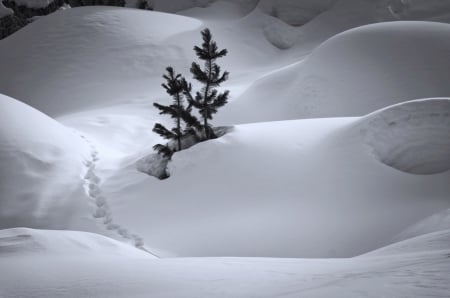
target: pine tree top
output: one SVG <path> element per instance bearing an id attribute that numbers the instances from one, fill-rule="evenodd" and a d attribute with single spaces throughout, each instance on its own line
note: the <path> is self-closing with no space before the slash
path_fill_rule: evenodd
<path id="1" fill-rule="evenodd" d="M 228 51 L 225 49 L 219 51 L 216 42 L 212 40 L 212 35 L 209 29 L 205 27 L 205 29 L 201 31 L 202 38 L 203 40 L 202 47 L 194 46 L 194 50 L 199 59 L 204 60 L 214 60 L 216 59 L 227 55 Z"/>

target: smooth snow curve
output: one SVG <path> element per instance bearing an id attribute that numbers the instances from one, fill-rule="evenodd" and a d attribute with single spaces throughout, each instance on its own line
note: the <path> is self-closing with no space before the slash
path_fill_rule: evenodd
<path id="1" fill-rule="evenodd" d="M 428 99 L 412 101 L 395 105 L 370 114 L 362 119 L 361 132 L 367 144 L 377 159 L 383 163 L 401 171 L 414 174 L 435 174 L 450 170 L 450 99 Z"/>
<path id="2" fill-rule="evenodd" d="M 258 80 L 237 99 L 229 104 L 218 117 L 225 123 L 243 123 L 304 118 L 353 116 L 361 116 L 387 106 L 414 99 L 450 96 L 450 85 L 448 81 L 450 74 L 450 25 L 441 23 L 406 21 L 400 21 L 368 25 L 346 31 L 331 38 L 321 45 L 304 61 L 270 74 Z M 264 108 L 254 109 L 255 105 Z"/>
<path id="3" fill-rule="evenodd" d="M 12 228 L 8 229 L 0 230 L 0 259 L 3 257 L 13 257 L 13 255 L 17 255 L 21 257 L 34 254 L 40 257 L 50 257 L 61 256 L 65 257 L 97 255 L 123 257 L 134 257 L 155 258 L 155 257 L 131 246 L 110 238 L 97 234 L 86 232 L 62 230 L 41 230 L 26 228 Z"/>
<path id="4" fill-rule="evenodd" d="M 179 43 L 180 36 L 184 33 L 198 28 L 202 22 L 187 17 L 134 9 L 96 6 L 75 8 L 58 11 L 36 21 L 4 40 L 0 44 L 0 92 L 19 99 L 45 113 L 51 116 L 67 114 L 90 107 L 107 105 L 139 98 L 148 98 L 152 89 L 160 90 L 160 75 L 168 65 L 183 65 L 186 70 L 191 59 L 191 40 L 189 46 Z M 166 41 L 170 38 L 176 38 L 175 41 Z"/>
<path id="5" fill-rule="evenodd" d="M 23 226 L 38 228 L 67 229 L 66 228 L 97 231 L 94 221 L 86 218 L 91 212 L 91 207 L 86 200 L 80 177 L 83 169 L 82 163 L 89 157 L 89 150 L 86 144 L 75 132 L 28 105 L 6 96 L 0 94 L 0 228 Z"/>

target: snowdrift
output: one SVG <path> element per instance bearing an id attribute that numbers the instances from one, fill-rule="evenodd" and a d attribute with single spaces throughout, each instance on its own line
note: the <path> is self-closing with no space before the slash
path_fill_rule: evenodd
<path id="1" fill-rule="evenodd" d="M 82 7 L 56 12 L 33 23 L 0 43 L 0 92 L 22 100 L 26 103 L 52 116 L 70 113 L 89 107 L 106 105 L 149 96 L 149 89 L 161 90 L 159 78 L 167 65 L 179 66 L 183 64 L 183 69 L 187 69 L 192 58 L 192 39 L 188 45 L 181 41 L 180 35 L 187 31 L 196 29 L 201 25 L 200 21 L 185 17 L 142 10 L 112 7 Z M 165 42 L 170 37 L 175 40 Z"/>
<path id="2" fill-rule="evenodd" d="M 6 96 L 0 95 L 0 215 L 0 228 L 5 228 L 22 226 L 61 229 L 70 227 L 74 229 L 87 229 L 96 231 L 95 227 L 89 219 L 92 212 L 84 192 L 81 176 L 84 170 L 84 162 L 88 159 L 89 149 L 86 143 L 79 135 L 40 112 L 16 100 Z"/>
<path id="3" fill-rule="evenodd" d="M 107 237 L 97 234 L 77 231 L 57 230 L 39 230 L 27 228 L 13 228 L 9 229 L 0 230 L 0 258 L 10 258 L 14 255 L 21 257 L 34 255 L 39 258 L 50 257 L 90 257 L 114 257 L 141 258 L 155 258 L 154 256 L 131 246 Z"/>
<path id="4" fill-rule="evenodd" d="M 228 298 L 261 297 L 343 297 L 358 298 L 362 295 L 368 297 L 446 297 L 449 290 L 450 273 L 448 263 L 450 232 L 446 231 L 424 235 L 416 238 L 400 242 L 362 256 L 348 259 L 313 259 L 235 258 L 191 258 L 155 259 L 135 249 L 96 235 L 65 231 L 39 231 L 27 229 L 13 229 L 0 232 L 0 293 L 6 297 L 54 297 L 64 295 L 72 297 L 156 297 L 224 297 Z M 39 249 L 35 258 L 32 252 L 17 249 L 18 241 L 24 248 L 27 240 L 30 248 L 32 240 L 48 249 L 48 254 Z M 67 254 L 59 253 L 62 248 L 67 249 Z M 4 251 L 5 246 L 11 251 Z"/>
<path id="5" fill-rule="evenodd" d="M 367 144 L 377 159 L 383 163 L 399 170 L 414 174 L 432 174 L 444 172 L 450 170 L 450 99 L 434 99 L 413 101 L 396 105 L 371 114 L 363 119 L 361 125 L 361 131 Z"/>
<path id="6" fill-rule="evenodd" d="M 132 228 L 147 240 L 146 245 L 168 253 L 161 255 L 200 256 L 341 257 L 354 256 L 391 243 L 396 235 L 419 220 L 450 207 L 448 199 L 450 172 L 445 170 L 448 165 L 448 142 L 448 123 L 443 109 L 436 118 L 436 110 L 447 107 L 448 99 L 431 99 L 394 106 L 362 118 L 334 118 L 271 122 L 236 126 L 234 130 L 221 138 L 200 144 L 176 154 L 169 166 L 171 176 L 168 180 L 160 181 L 137 172 L 134 164 L 117 169 L 102 186 L 117 220 Z M 396 125 L 385 139 L 382 134 L 388 124 L 395 119 Z M 426 143 L 413 140 L 417 136 L 422 136 L 433 130 Z M 415 152 L 421 152 L 417 159 L 406 158 Z M 433 175 L 411 175 L 411 171 L 429 174 L 441 172 Z M 380 156 L 374 156 L 374 148 L 378 150 Z"/>
<path id="7" fill-rule="evenodd" d="M 257 81 L 237 99 L 229 105 L 219 117 L 223 123 L 244 123 L 262 121 L 304 118 L 344 116 L 360 116 L 390 105 L 419 98 L 438 97 L 448 97 L 450 93 L 450 86 L 447 81 L 450 76 L 450 41 L 447 37 L 450 33 L 450 25 L 441 23 L 421 22 L 388 22 L 365 26 L 344 32 L 328 40 L 315 50 L 304 62 L 296 63 L 272 73 Z M 253 109 L 257 106 L 263 108 Z"/>

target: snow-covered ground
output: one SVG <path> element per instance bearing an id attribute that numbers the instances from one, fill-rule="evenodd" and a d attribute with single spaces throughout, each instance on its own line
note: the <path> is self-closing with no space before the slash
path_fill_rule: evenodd
<path id="1" fill-rule="evenodd" d="M 448 83 L 450 76 L 450 6 L 444 1 L 344 0 L 184 1 L 152 1 L 157 12 L 115 7 L 82 7 L 60 11 L 41 18 L 0 42 L 0 129 L 0 297 L 447 297 L 450 290 L 450 89 Z M 159 180 L 137 170 L 161 139 L 151 131 L 155 122 L 169 123 L 153 107 L 153 102 L 170 102 L 161 86 L 163 69 L 169 64 L 189 78 L 189 65 L 195 58 L 192 46 L 201 42 L 199 31 L 209 26 L 218 45 L 230 51 L 221 64 L 232 76 L 222 87 L 231 90 L 231 102 L 216 114 L 213 124 L 234 126 L 224 137 L 196 145 L 175 155 L 169 165 L 170 179 Z"/>

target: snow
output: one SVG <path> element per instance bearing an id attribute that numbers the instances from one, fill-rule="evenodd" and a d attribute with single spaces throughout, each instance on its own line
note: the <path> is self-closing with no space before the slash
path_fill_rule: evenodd
<path id="1" fill-rule="evenodd" d="M 135 9 L 111 7 L 82 7 L 56 12 L 45 18 L 40 19 L 0 43 L 0 56 L 2 56 L 2 66 L 0 72 L 0 89 L 4 94 L 20 99 L 26 103 L 52 116 L 70 113 L 94 106 L 102 106 L 132 99 L 141 98 L 148 98 L 147 88 L 160 89 L 159 79 L 160 73 L 169 63 L 188 65 L 189 60 L 184 53 L 191 51 L 191 47 L 180 45 L 173 41 L 165 42 L 170 37 L 180 35 L 187 31 L 196 29 L 201 25 L 199 21 L 180 16 Z M 165 44 L 165 47 L 157 47 L 158 44 Z M 165 26 L 158 25 L 167 22 Z"/>
<path id="2" fill-rule="evenodd" d="M 170 179 L 162 181 L 137 173 L 135 163 L 140 157 L 124 159 L 124 163 L 114 170 L 104 170 L 110 177 L 102 187 L 111 201 L 111 207 L 120 222 L 135 229 L 145 239 L 151 239 L 152 246 L 163 251 L 162 255 L 193 256 L 248 256 L 252 255 L 278 257 L 345 257 L 357 255 L 390 243 L 391 239 L 405 228 L 421 219 L 449 206 L 449 172 L 428 176 L 412 175 L 387 166 L 374 157 L 361 131 L 362 123 L 371 123 L 364 118 L 333 118 L 272 122 L 235 126 L 234 130 L 220 139 L 200 144 L 176 154 L 169 165 Z M 429 100 L 429 107 L 432 112 L 438 100 Z M 194 187 L 199 180 L 203 181 L 201 189 Z M 376 125 L 369 125 L 374 132 L 381 128 Z M 394 109 L 398 114 L 403 116 L 403 109 Z M 409 129 L 406 125 L 404 136 L 408 137 Z M 423 125 L 426 129 L 430 124 L 424 121 Z M 429 143 L 431 151 L 434 143 Z"/>
<path id="3" fill-rule="evenodd" d="M 0 258 L 20 258 L 34 256 L 49 258 L 58 257 L 100 257 L 98 256 L 137 258 L 155 258 L 153 255 L 113 239 L 97 234 L 77 231 L 59 230 L 39 230 L 27 228 L 14 228 L 8 229 L 0 230 Z"/>
<path id="4" fill-rule="evenodd" d="M 415 174 L 432 174 L 445 172 L 450 170 L 450 99 L 438 99 L 420 100 L 399 104 L 374 113 L 365 118 L 361 127 L 367 145 L 372 149 L 373 153 L 381 162 L 400 170 Z"/>
<path id="5" fill-rule="evenodd" d="M 369 25 L 347 31 L 328 40 L 315 50 L 304 62 L 296 63 L 265 76 L 258 80 L 237 99 L 228 106 L 219 117 L 225 123 L 241 123 L 304 118 L 343 116 L 360 116 L 393 104 L 420 98 L 448 96 L 450 89 L 447 79 L 450 75 L 450 66 L 449 62 L 450 42 L 447 37 L 450 32 L 450 25 L 446 24 L 426 22 L 388 22 L 379 24 Z M 264 109 L 255 110 L 250 114 L 246 112 L 254 105 L 264 105 Z"/>
<path id="6" fill-rule="evenodd" d="M 12 0 L 19 6 L 25 6 L 31 8 L 39 9 L 40 8 L 44 8 L 46 7 L 54 1 L 55 0 Z"/>
<path id="7" fill-rule="evenodd" d="M 129 251 L 120 251 L 124 254 L 120 257 L 110 250 L 118 249 L 118 243 L 110 243 L 98 236 L 27 230 L 27 233 L 39 235 L 47 240 L 46 247 L 58 247 L 62 245 L 57 241 L 66 237 L 77 242 L 68 246 L 90 245 L 104 247 L 102 255 L 94 251 L 89 253 L 90 248 L 81 248 L 84 252 L 78 256 L 64 257 L 59 254 L 28 258 L 26 252 L 13 255 L 9 252 L 0 251 L 0 272 L 5 273 L 0 275 L 0 295 L 13 298 L 20 297 L 156 297 L 331 297 L 446 297 L 449 291 L 449 278 L 448 255 L 449 231 L 431 234 L 405 241 L 374 253 L 349 259 L 282 259 L 260 258 L 180 258 L 159 260 Z"/>
<path id="8" fill-rule="evenodd" d="M 0 208 L 1 228 L 5 228 L 21 226 L 64 228 L 69 226 L 80 229 L 93 228 L 86 218 L 90 211 L 88 201 L 83 196 L 82 182 L 79 176 L 83 168 L 83 162 L 87 159 L 88 149 L 84 141 L 71 129 L 63 126 L 42 113 L 18 101 L 0 94 L 0 163 L 3 169 L 1 176 L 0 191 L 2 195 L 0 202 Z"/>
<path id="9" fill-rule="evenodd" d="M 0 42 L 0 93 L 0 131 L 0 297 L 431 297 L 447 297 L 449 292 L 450 219 L 449 92 L 450 12 L 447 1 L 386 0 L 366 1 L 355 0 L 173 1 L 154 0 L 155 9 L 178 14 L 113 7 L 85 7 L 63 10 L 39 19 Z M 204 142 L 174 155 L 168 166 L 171 177 L 162 181 L 140 172 L 148 167 L 153 144 L 163 141 L 150 130 L 156 122 L 168 123 L 152 106 L 153 101 L 165 103 L 170 100 L 160 86 L 164 69 L 169 64 L 189 78 L 189 65 L 195 58 L 192 46 L 201 42 L 199 31 L 208 26 L 219 46 L 230 50 L 220 65 L 232 75 L 222 88 L 231 90 L 231 103 L 221 110 L 212 124 L 234 126 L 223 137 Z"/>

